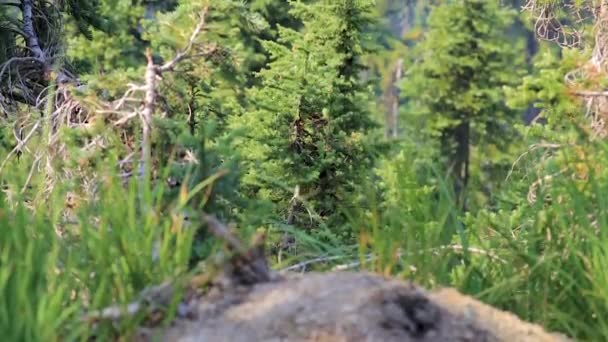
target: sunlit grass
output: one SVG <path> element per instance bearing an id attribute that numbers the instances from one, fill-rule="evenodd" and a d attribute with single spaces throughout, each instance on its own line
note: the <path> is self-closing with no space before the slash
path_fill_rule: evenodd
<path id="1" fill-rule="evenodd" d="M 192 197 L 190 191 L 182 188 L 182 196 L 169 209 L 161 202 L 163 189 L 147 186 L 134 177 L 126 188 L 120 179 L 109 175 L 99 186 L 96 201 L 83 201 L 66 215 L 65 196 L 69 189 L 58 184 L 46 201 L 32 201 L 25 195 L 14 196 L 9 202 L 0 192 L 0 306 L 0 331 L 5 341 L 52 341 L 82 339 L 92 335 L 102 339 L 117 334 L 129 334 L 142 318 L 125 319 L 115 324 L 92 325 L 82 319 L 86 314 L 96 309 L 130 303 L 145 288 L 182 275 L 188 270 L 195 232 L 199 227 L 196 223 L 186 224 L 181 213 Z M 17 171 L 3 173 L 7 191 L 17 190 L 24 180 Z M 212 183 L 210 178 L 193 191 L 201 191 Z M 30 192 L 35 195 L 40 189 L 32 188 Z"/>
<path id="2" fill-rule="evenodd" d="M 520 195 L 522 200 L 515 207 L 511 202 L 464 216 L 453 206 L 448 184 L 438 181 L 428 191 L 427 184 L 416 182 L 407 168 L 411 164 L 396 162 L 397 176 L 391 182 L 392 200 L 384 204 L 374 204 L 371 209 L 361 211 L 353 217 L 353 225 L 360 230 L 360 262 L 356 267 L 380 273 L 402 277 L 431 288 L 452 286 L 489 304 L 515 313 L 522 319 L 538 323 L 550 330 L 562 332 L 581 340 L 598 341 L 608 339 L 608 217 L 608 180 L 605 175 L 590 173 L 584 181 L 567 176 L 557 177 L 537 190 L 537 201 L 529 202 L 524 191 Z M 438 178 L 432 170 L 424 179 Z M 606 153 L 605 149 L 599 149 L 595 153 Z"/>

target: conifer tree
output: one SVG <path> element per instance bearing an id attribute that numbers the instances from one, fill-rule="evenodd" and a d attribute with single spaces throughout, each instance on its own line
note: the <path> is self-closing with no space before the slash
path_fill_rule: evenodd
<path id="1" fill-rule="evenodd" d="M 123 96 L 129 82 L 140 84 L 146 68 L 144 53 L 147 47 L 154 51 L 156 63 L 172 58 L 187 45 L 191 32 L 198 22 L 197 14 L 206 6 L 210 6 L 203 33 L 192 43 L 196 59 L 186 59 L 177 65 L 174 72 L 164 74 L 156 92 L 158 102 L 153 117 L 152 155 L 155 181 L 164 181 L 165 171 L 169 171 L 167 183 L 171 189 L 165 192 L 169 199 L 175 197 L 181 185 L 191 188 L 220 171 L 225 172 L 201 205 L 224 219 L 230 213 L 238 180 L 235 164 L 237 158 L 230 146 L 230 133 L 222 129 L 222 122 L 226 117 L 242 110 L 241 95 L 246 78 L 242 69 L 236 67 L 250 57 L 248 48 L 240 48 L 240 28 L 234 30 L 230 25 L 238 21 L 252 32 L 260 28 L 247 20 L 249 13 L 244 3 L 236 1 L 217 2 L 213 1 L 161 1 L 99 0 L 94 3 L 98 15 L 104 19 L 104 26 L 87 26 L 88 32 L 78 22 L 85 14 L 79 13 L 73 17 L 66 17 L 71 7 L 61 8 L 66 22 L 55 36 L 57 44 L 52 46 L 43 40 L 39 41 L 43 50 L 60 54 L 52 48 L 60 48 L 65 66 L 74 65 L 80 79 L 86 86 L 73 92 L 83 103 L 95 104 L 83 111 L 106 104 Z M 132 120 L 112 130 L 124 130 L 125 141 L 114 140 L 106 146 L 122 158 L 133 154 L 137 160 L 140 145 L 132 142 L 138 139 L 137 120 Z M 75 130 L 65 133 L 64 139 L 85 144 L 90 141 L 89 130 Z M 10 145 L 4 140 L 9 140 L 13 132 L 2 132 L 0 137 L 2 145 Z M 14 15 L 16 10 L 8 10 L 0 3 L 0 14 Z M 104 115 L 100 115 L 95 122 L 96 129 L 104 125 Z M 9 93 L 0 88 L 0 100 Z M 75 154 L 79 153 L 77 144 L 70 144 Z M 0 30 L 0 34 L 10 34 L 12 30 Z M 35 90 L 48 84 L 37 83 Z M 133 170 L 125 169 L 123 173 L 128 175 Z M 76 6 L 77 1 L 71 1 L 69 6 Z M 106 161 L 100 152 L 99 159 Z"/>
<path id="2" fill-rule="evenodd" d="M 159 82 L 156 96 L 158 100 L 157 111 L 153 113 L 154 125 L 154 134 L 152 138 L 153 159 L 155 180 L 169 187 L 165 192 L 167 199 L 174 199 L 179 193 L 181 186 L 191 189 L 209 177 L 222 174 L 214 184 L 213 190 L 197 198 L 197 210 L 204 209 L 214 213 L 223 220 L 232 219 L 232 209 L 238 199 L 235 192 L 239 177 L 236 165 L 238 156 L 230 146 L 232 133 L 224 130 L 224 120 L 243 111 L 242 94 L 247 74 L 242 70 L 248 67 L 250 48 L 240 46 L 242 29 L 238 26 L 234 28 L 230 24 L 239 23 L 254 31 L 264 24 L 246 22 L 250 13 L 244 4 L 236 1 L 215 2 L 211 1 L 183 1 L 173 8 L 168 0 L 157 6 L 133 6 L 128 10 L 113 17 L 119 24 L 116 34 L 94 31 L 93 46 L 105 46 L 107 50 L 95 49 L 86 50 L 86 42 L 76 39 L 72 41 L 72 56 L 84 64 L 91 63 L 100 58 L 103 70 L 90 69 L 86 77 L 91 82 L 89 91 L 96 100 L 108 101 L 122 96 L 126 84 L 133 79 L 139 80 L 144 73 L 145 63 L 137 58 L 147 47 L 155 52 L 158 63 L 172 59 L 177 52 L 192 43 L 192 58 L 187 58 L 175 65 L 172 71 L 162 75 L 163 81 Z M 189 42 L 191 30 L 202 20 L 198 15 L 206 7 L 202 33 L 193 41 Z M 104 10 L 111 12 L 110 1 L 102 0 Z M 141 35 L 134 35 L 132 28 L 140 28 Z M 120 41 L 131 42 L 133 46 L 123 45 Z M 166 185 L 161 176 L 167 176 Z"/>
<path id="3" fill-rule="evenodd" d="M 240 150 L 248 159 L 244 181 L 247 194 L 271 200 L 287 223 L 299 226 L 314 227 L 321 221 L 332 226 L 339 223 L 339 207 L 354 191 L 355 186 L 372 163 L 374 150 L 366 135 L 373 124 L 366 109 L 368 99 L 365 87 L 359 83 L 359 74 L 362 70 L 361 57 L 366 51 L 362 36 L 364 27 L 369 20 L 370 2 L 345 0 L 333 1 L 324 0 L 308 4 L 293 2 L 292 14 L 303 21 L 302 31 L 279 27 L 279 42 L 266 41 L 264 45 L 271 54 L 272 62 L 259 73 L 260 85 L 250 91 L 257 110 L 235 119 L 233 125 L 246 129 L 247 138 L 240 141 Z"/>
<path id="4" fill-rule="evenodd" d="M 445 162 L 447 172 L 454 184 L 459 205 L 465 209 L 464 194 L 471 172 L 472 148 L 477 148 L 480 157 L 493 149 L 504 150 L 514 138 L 513 124 L 519 119 L 514 111 L 508 109 L 504 103 L 503 86 L 513 84 L 517 81 L 517 67 L 524 55 L 511 45 L 505 34 L 512 20 L 512 14 L 491 0 L 459 0 L 435 8 L 429 19 L 429 31 L 424 42 L 419 46 L 422 56 L 403 83 L 404 94 L 411 99 L 407 125 L 411 126 L 411 132 L 425 130 L 429 137 L 438 137 L 440 154 Z"/>

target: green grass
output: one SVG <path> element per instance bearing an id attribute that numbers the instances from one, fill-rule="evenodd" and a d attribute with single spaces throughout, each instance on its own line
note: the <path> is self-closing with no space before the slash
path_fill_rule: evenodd
<path id="1" fill-rule="evenodd" d="M 110 177 L 100 187 L 97 201 L 84 201 L 66 218 L 63 211 L 67 187 L 56 186 L 50 199 L 34 203 L 30 201 L 28 209 L 24 207 L 23 201 L 15 198 L 10 202 L 17 203 L 10 209 L 4 196 L 0 197 L 0 305 L 0 332 L 6 341 L 51 341 L 84 339 L 92 334 L 102 339 L 115 334 L 128 334 L 140 317 L 121 321 L 119 325 L 104 324 L 93 326 L 81 320 L 87 312 L 109 306 L 129 303 L 145 288 L 179 276 L 188 270 L 196 225 L 186 226 L 179 214 L 191 196 L 186 192 L 169 210 L 160 208 L 163 189 L 153 189 L 134 180 L 126 189 L 118 179 Z M 9 189 L 17 189 L 22 182 L 17 176 L 7 182 Z M 199 191 L 211 182 L 203 183 Z"/>
<path id="2" fill-rule="evenodd" d="M 426 287 L 453 286 L 490 304 L 513 312 L 522 318 L 582 340 L 593 341 L 608 340 L 608 197 L 608 176 L 601 172 L 590 172 L 585 180 L 577 179 L 575 173 L 564 173 L 539 187 L 534 202 L 526 200 L 531 178 L 513 176 L 506 188 L 511 193 L 498 195 L 495 206 L 462 216 L 453 205 L 450 187 L 433 167 L 412 168 L 412 161 L 404 154 L 381 167 L 381 181 L 368 186 L 369 193 L 385 189 L 382 201 L 370 196 L 365 205 L 346 211 L 356 241 L 346 241 L 331 236 L 331 226 L 312 234 L 274 222 L 274 235 L 289 234 L 295 236 L 298 248 L 285 254 L 279 262 L 276 254 L 268 256 L 276 269 L 310 261 L 305 270 L 361 269 L 412 280 Z M 33 188 L 8 200 L 0 193 L 0 332 L 8 341 L 40 341 L 83 340 L 93 334 L 101 339 L 119 336 L 127 338 L 142 318 L 136 317 L 113 324 L 92 325 L 80 320 L 86 313 L 104 307 L 129 303 L 146 287 L 179 277 L 189 271 L 197 222 L 184 223 L 180 215 L 200 191 L 205 191 L 216 179 L 211 177 L 189 192 L 185 190 L 169 206 L 161 188 L 134 180 L 125 187 L 120 180 L 101 170 L 103 176 L 94 200 L 83 200 L 65 217 L 65 197 L 72 184 L 58 184 L 46 200 L 40 200 L 45 178 L 30 180 Z M 14 192 L 23 187 L 27 173 L 22 171 L 28 164 L 24 161 L 3 176 L 3 183 Z M 597 156 L 608 156 L 606 148 L 592 149 Z M 566 165 L 577 165 L 581 161 L 571 158 Z"/>
<path id="3" fill-rule="evenodd" d="M 362 238 L 360 252 L 361 268 L 411 280 L 428 287 L 452 286 L 489 304 L 513 312 L 523 319 L 538 323 L 550 330 L 562 332 L 581 340 L 594 341 L 608 340 L 608 186 L 607 174 L 589 172 L 587 179 L 578 179 L 576 171 L 567 172 L 544 183 L 537 191 L 536 201 L 530 202 L 526 199 L 531 181 L 527 178 L 515 179 L 506 186 L 507 192 L 515 192 L 519 202 L 512 203 L 512 193 L 497 200 L 496 206 L 462 216 L 454 207 L 448 185 L 443 182 L 419 182 L 411 171 L 412 161 L 398 159 L 392 163 L 394 178 L 384 176 L 392 189 L 386 202 L 361 211 L 353 217 L 353 225 L 358 228 Z M 597 164 L 576 159 L 570 151 L 563 151 L 571 170 L 576 170 L 575 165 L 587 165 L 590 171 Z M 608 155 L 608 150 L 601 146 L 586 146 L 601 160 Z M 430 170 L 421 179 L 437 179 L 435 171 Z M 522 170 L 521 174 L 527 174 L 532 170 Z M 371 261 L 363 256 L 374 255 Z"/>

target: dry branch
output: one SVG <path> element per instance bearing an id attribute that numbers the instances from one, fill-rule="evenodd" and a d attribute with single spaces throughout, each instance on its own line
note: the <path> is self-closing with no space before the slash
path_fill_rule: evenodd
<path id="1" fill-rule="evenodd" d="M 139 170 L 141 174 L 148 175 L 151 167 L 151 142 L 152 116 L 155 110 L 156 103 L 157 71 L 156 66 L 153 62 L 150 50 L 146 50 L 147 66 L 145 76 L 145 91 L 144 106 L 140 116 L 142 123 L 142 154 L 143 170 Z"/>
<path id="2" fill-rule="evenodd" d="M 236 236 L 233 235 L 225 225 L 221 223 L 218 219 L 211 215 L 204 215 L 204 222 L 206 222 L 209 231 L 216 237 L 221 240 L 225 242 L 229 249 L 236 251 L 238 253 L 245 253 L 246 250 Z"/>
<path id="3" fill-rule="evenodd" d="M 345 256 L 324 256 L 304 261 L 284 268 L 279 271 L 282 273 L 291 272 L 295 271 L 304 272 L 307 266 L 320 263 L 325 263 L 331 261 L 339 260 L 345 258 Z"/>
<path id="4" fill-rule="evenodd" d="M 584 1 L 580 2 L 568 1 L 564 2 L 533 0 L 528 0 L 523 9 L 534 15 L 536 19 L 535 26 L 536 34 L 540 39 L 553 42 L 564 48 L 570 48 L 587 49 L 590 45 L 592 49 L 592 57 L 580 67 L 568 72 L 565 76 L 565 84 L 574 89 L 573 93 L 579 97 L 587 106 L 587 117 L 591 120 L 590 124 L 591 130 L 596 138 L 608 137 L 608 91 L 602 87 L 600 82 L 608 73 L 608 0 Z M 592 38 L 587 42 L 583 41 L 583 37 L 587 35 L 584 31 L 587 26 L 593 26 Z M 565 12 L 571 19 L 571 25 L 565 25 L 560 22 L 560 18 Z M 588 89 L 580 90 L 581 86 Z"/>
<path id="5" fill-rule="evenodd" d="M 127 90 L 119 100 L 105 106 L 106 108 L 97 111 L 98 114 L 119 114 L 121 118 L 113 123 L 117 127 L 125 124 L 135 117 L 139 117 L 141 122 L 142 128 L 141 157 L 138 175 L 149 175 L 151 170 L 152 162 L 151 140 L 153 117 L 156 110 L 158 98 L 158 83 L 163 72 L 173 71 L 178 64 L 189 57 L 191 51 L 198 37 L 204 28 L 208 11 L 208 7 L 204 7 L 201 11 L 199 20 L 191 35 L 185 48 L 177 52 L 175 56 L 168 62 L 162 65 L 158 65 L 153 62 L 151 51 L 147 49 L 146 54 L 147 63 L 143 85 L 134 84 L 130 83 Z M 134 94 L 144 92 L 143 99 Z"/>
<path id="6" fill-rule="evenodd" d="M 513 173 L 517 164 L 527 155 L 536 150 L 541 148 L 552 149 L 558 149 L 562 147 L 563 146 L 559 144 L 547 143 L 540 143 L 536 144 L 532 144 L 529 149 L 520 155 L 513 163 L 504 181 L 508 181 Z"/>
<path id="7" fill-rule="evenodd" d="M 33 135 L 37 130 L 40 124 L 40 120 L 38 120 L 34 126 L 26 136 L 26 137 L 19 142 L 8 154 L 0 165 L 0 174 L 8 162 L 12 157 L 14 155 L 24 147 L 31 138 Z"/>
<path id="8" fill-rule="evenodd" d="M 578 91 L 573 94 L 575 94 L 582 97 L 607 97 L 608 95 L 608 91 Z"/>
<path id="9" fill-rule="evenodd" d="M 467 247 L 457 244 L 453 244 L 451 245 L 441 246 L 433 248 L 429 248 L 417 251 L 409 252 L 405 252 L 400 248 L 396 250 L 395 257 L 402 262 L 404 257 L 428 253 L 438 254 L 439 252 L 448 250 L 457 253 L 469 253 L 487 257 L 493 261 L 506 264 L 506 261 L 494 253 L 477 247 Z M 338 260 L 347 258 L 344 256 L 323 256 L 298 263 L 280 270 L 281 273 L 292 272 L 298 270 L 303 272 L 307 266 L 315 264 Z M 360 261 L 352 261 L 345 264 L 336 265 L 331 268 L 332 271 L 343 271 L 353 269 L 361 266 L 362 262 Z M 374 253 L 369 253 L 364 256 L 365 263 L 377 260 L 378 256 Z"/>
<path id="10" fill-rule="evenodd" d="M 193 46 L 196 39 L 204 27 L 206 22 L 206 18 L 208 11 L 208 7 L 204 7 L 200 14 L 200 19 L 197 25 L 193 31 L 190 37 L 186 47 L 181 51 L 177 53 L 173 59 L 163 65 L 158 67 L 158 72 L 161 73 L 166 71 L 173 70 L 178 63 L 188 56 L 189 53 Z"/>

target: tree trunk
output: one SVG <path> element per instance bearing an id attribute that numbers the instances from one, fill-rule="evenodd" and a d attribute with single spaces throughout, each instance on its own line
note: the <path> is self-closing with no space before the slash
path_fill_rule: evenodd
<path id="1" fill-rule="evenodd" d="M 466 212 L 466 205 L 465 196 L 469 175 L 470 143 L 470 124 L 468 120 L 464 120 L 453 128 L 447 129 L 444 133 L 444 141 L 443 143 L 445 151 L 444 155 L 448 156 L 448 176 L 453 183 L 456 202 L 458 208 Z"/>
<path id="2" fill-rule="evenodd" d="M 601 0 L 599 11 L 597 15 L 597 20 L 595 26 L 595 44 L 592 56 L 591 62 L 598 70 L 606 72 L 608 68 L 607 65 L 606 60 L 608 53 L 608 44 L 607 40 L 608 36 L 608 0 Z"/>
<path id="3" fill-rule="evenodd" d="M 386 103 L 387 109 L 386 117 L 385 138 L 397 138 L 399 133 L 398 121 L 399 107 L 399 89 L 396 84 L 402 77 L 403 73 L 403 59 L 399 58 L 396 63 L 396 65 L 391 77 L 391 86 L 387 93 L 387 99 Z"/>

